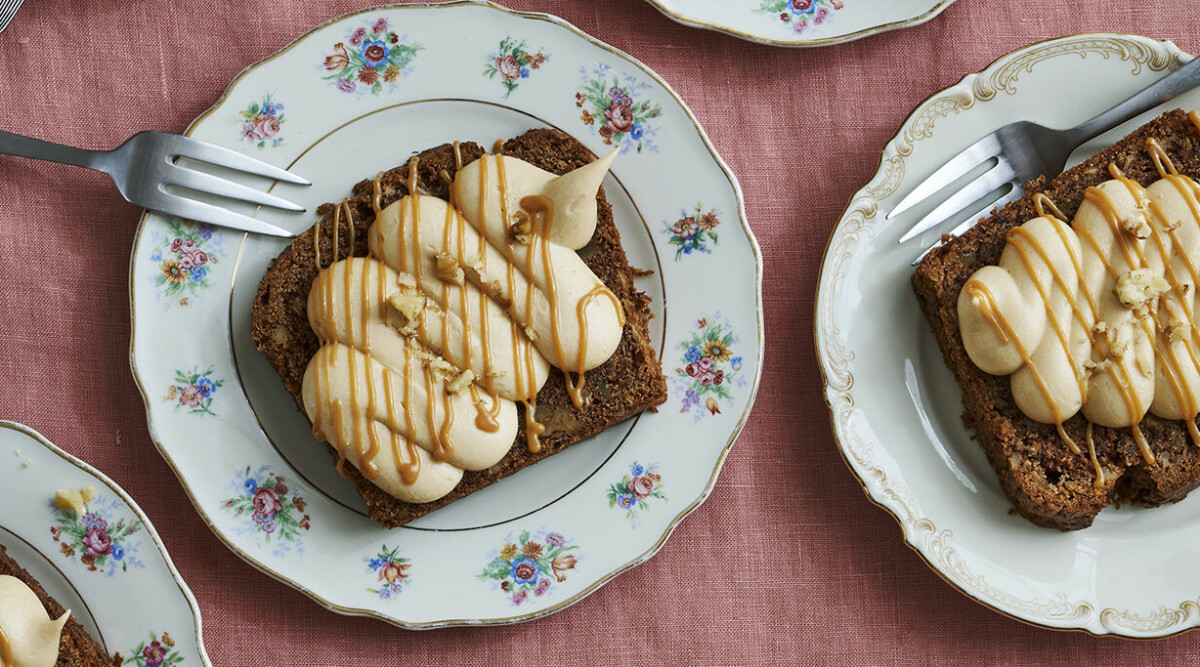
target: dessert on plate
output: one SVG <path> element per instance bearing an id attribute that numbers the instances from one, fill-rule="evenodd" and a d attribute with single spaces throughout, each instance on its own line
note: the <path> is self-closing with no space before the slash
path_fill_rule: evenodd
<path id="1" fill-rule="evenodd" d="M 252 336 L 312 423 L 315 436 L 329 444 L 339 469 L 366 500 L 369 516 L 388 527 L 402 525 L 666 400 L 665 378 L 648 337 L 649 301 L 637 288 L 601 185 L 613 155 L 597 159 L 575 139 L 555 130 L 534 130 L 497 145 L 490 155 L 473 142 L 447 144 L 421 152 L 406 164 L 357 185 L 348 200 L 319 208 L 321 219 L 280 254 L 261 281 L 252 312 Z"/>
<path id="2" fill-rule="evenodd" d="M 1053 178 L 1030 182 L 1023 198 L 1000 209 L 926 256 L 911 279 L 918 299 L 963 394 L 964 416 L 1018 513 L 1038 525 L 1068 530 L 1086 528 L 1108 503 L 1129 503 L 1152 507 L 1181 500 L 1200 483 L 1200 333 L 1196 319 L 1200 261 L 1200 131 L 1200 114 L 1175 110 L 1153 120 L 1104 151 Z"/>
<path id="3" fill-rule="evenodd" d="M 121 655 L 107 655 L 101 647 L 73 617 L 25 570 L 8 555 L 4 546 L 0 544 L 0 666 L 28 667 L 121 665 Z"/>

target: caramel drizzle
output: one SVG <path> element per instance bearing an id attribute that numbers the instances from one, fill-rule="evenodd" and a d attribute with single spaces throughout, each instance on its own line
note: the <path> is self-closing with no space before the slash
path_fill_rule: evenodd
<path id="1" fill-rule="evenodd" d="M 1077 455 L 1082 452 L 1067 435 L 1062 427 L 1063 417 L 1053 396 L 1025 346 L 1020 340 L 1010 322 L 1000 310 L 994 296 L 986 286 L 975 280 L 969 280 L 964 288 L 967 294 L 980 308 L 985 317 L 1005 335 L 1001 336 L 1012 342 L 1024 363 L 1029 369 L 1035 383 L 1051 411 L 1054 422 L 1064 440 Z"/>
<path id="2" fill-rule="evenodd" d="M 501 405 L 495 386 L 495 377 L 492 371 L 492 349 L 489 335 L 487 310 L 488 298 L 484 290 L 479 288 L 477 303 L 480 320 L 480 341 L 483 361 L 482 372 L 492 407 L 487 406 L 474 382 L 468 386 L 476 411 L 475 426 L 484 432 L 495 433 L 500 429 L 498 418 Z M 466 265 L 465 248 L 466 222 L 458 211 L 458 195 L 452 178 L 450 182 L 450 199 L 444 229 L 443 248 L 451 248 L 451 231 L 455 232 L 455 255 L 459 267 Z M 464 365 L 469 365 L 472 358 L 472 329 L 466 284 L 458 286 L 459 306 L 463 323 L 463 337 L 461 355 Z M 484 235 L 480 233 L 478 250 L 480 278 L 486 275 L 486 241 Z M 463 168 L 459 142 L 455 141 L 453 145 L 456 173 Z M 448 318 L 443 318 L 443 345 L 449 345 Z M 450 296 L 450 283 L 443 281 L 443 301 L 448 305 Z M 444 173 L 443 178 L 450 176 Z"/>
<path id="3" fill-rule="evenodd" d="M 1008 232 L 1008 241 L 1017 252 L 1031 280 L 1034 284 L 1043 302 L 1046 314 L 1053 327 L 1062 349 L 1069 362 L 1078 385 L 1082 401 L 1087 402 L 1088 386 L 1082 369 L 1072 354 L 1066 335 L 1051 306 L 1050 298 L 1045 287 L 1039 279 L 1025 244 L 1017 243 L 1018 238 L 1032 247 L 1049 269 L 1056 284 L 1069 296 L 1068 286 L 1055 265 L 1051 261 L 1045 248 L 1026 230 L 1018 225 Z M 1078 310 L 1074 305 L 1074 299 L 1069 299 L 1074 311 Z"/>
<path id="4" fill-rule="evenodd" d="M 428 426 L 434 438 L 432 455 L 435 461 L 443 462 L 453 456 L 454 448 L 448 437 L 449 431 L 453 424 L 454 418 L 453 406 L 447 391 L 440 392 L 440 399 L 444 416 L 440 426 L 436 426 L 438 392 L 435 391 L 434 370 L 426 361 L 423 365 L 423 375 L 428 398 L 426 414 Z M 403 246 L 403 234 L 397 235 L 397 242 L 400 246 L 397 255 L 402 258 L 403 269 L 414 276 L 417 286 L 423 286 L 423 264 L 420 249 L 420 197 L 417 190 L 419 159 L 415 156 L 409 160 L 406 184 L 410 206 L 409 225 L 411 229 L 411 242 L 412 260 L 411 264 Z M 423 309 L 418 317 L 418 331 L 423 337 L 426 331 L 427 312 Z"/>
<path id="5" fill-rule="evenodd" d="M 344 466 L 346 460 L 345 449 L 347 445 L 342 430 L 344 426 L 343 407 L 342 403 L 340 399 L 335 399 L 332 403 L 331 418 L 335 434 L 334 443 L 337 455 L 337 459 L 336 468 L 339 474 L 346 478 L 347 475 Z"/>
<path id="6" fill-rule="evenodd" d="M 15 667 L 15 661 L 13 657 L 11 645 L 2 628 L 0 628 L 0 667 Z"/>
<path id="7" fill-rule="evenodd" d="M 1110 173 L 1124 184 L 1130 193 L 1140 205 L 1146 208 L 1157 223 L 1150 225 L 1153 238 L 1164 266 L 1164 276 L 1183 307 L 1193 336 L 1188 340 L 1183 341 L 1194 368 L 1200 374 L 1200 361 L 1191 342 L 1195 340 L 1196 322 L 1185 284 L 1181 283 L 1172 266 L 1171 257 L 1160 230 L 1170 227 L 1165 214 L 1138 183 L 1126 177 L 1114 163 L 1110 168 Z M 1151 309 L 1149 318 L 1143 319 L 1143 327 L 1149 338 L 1155 342 L 1155 355 L 1166 373 L 1168 382 L 1180 408 L 1185 414 L 1184 421 L 1189 423 L 1189 433 L 1195 445 L 1200 446 L 1200 435 L 1194 423 L 1195 416 L 1200 413 L 1200 403 L 1184 378 L 1183 368 L 1170 346 L 1170 341 L 1155 333 L 1162 327 L 1156 309 Z M 1169 158 L 1155 139 L 1147 141 L 1147 148 L 1162 178 L 1167 178 L 1177 173 Z M 1153 455 L 1147 446 L 1141 452 L 1148 462 L 1153 463 Z M 1144 253 L 1138 248 L 1138 255 L 1142 265 L 1147 265 Z M 1178 247 L 1178 238 L 1173 229 L 1169 233 L 1174 244 Z M 1180 184 L 1175 180 L 1176 176 L 1170 182 L 1178 188 Z M 1185 195 L 1185 199 L 1192 205 L 1191 198 Z M 1194 217 L 1200 225 L 1200 217 Z"/>
<path id="8" fill-rule="evenodd" d="M 1144 460 L 1150 464 L 1154 463 L 1153 454 L 1140 428 L 1140 422 L 1146 411 L 1139 398 L 1132 389 L 1132 379 L 1124 363 L 1108 365 L 1108 372 L 1120 392 L 1131 423 L 1130 428 Z M 1107 195 L 1095 187 L 1089 187 L 1085 192 L 1085 200 L 1090 201 L 1102 214 L 1119 246 L 1130 270 L 1145 267 L 1145 256 L 1137 245 L 1128 242 L 1118 220 L 1115 205 Z M 1080 236 L 1089 242 L 1105 267 L 1108 274 L 1115 280 L 1120 279 L 1120 274 L 1091 234 L 1081 233 Z M 1110 165 L 1110 171 L 1115 179 L 1120 172 L 1115 165 Z"/>
<path id="9" fill-rule="evenodd" d="M 411 486 L 417 481 L 421 467 L 421 462 L 414 439 L 402 439 L 393 428 L 390 439 L 393 455 L 397 464 L 397 469 L 404 483 Z M 388 413 L 387 417 L 389 425 L 393 425 L 397 423 L 395 412 L 394 388 L 391 374 L 385 373 L 383 377 L 385 398 Z M 406 422 L 410 432 L 414 425 L 411 412 L 406 403 Z M 407 462 L 401 452 L 401 446 L 402 442 L 407 445 Z"/>
<path id="10" fill-rule="evenodd" d="M 415 441 L 415 420 L 412 404 L 412 352 L 410 344 L 406 343 L 404 365 L 405 384 L 403 401 L 408 438 L 402 438 L 395 430 L 394 390 L 391 375 L 385 368 L 383 375 L 392 450 L 403 483 L 411 485 L 418 480 L 421 464 Z M 355 444 L 359 470 L 367 480 L 375 479 L 380 472 L 375 460 L 382 447 L 377 430 L 376 398 L 378 393 L 372 361 L 368 357 L 363 372 L 366 377 L 367 415 L 363 418 L 352 412 L 352 439 Z M 360 288 L 360 322 L 357 333 L 352 309 L 353 275 L 348 265 L 343 272 L 342 296 L 346 305 L 344 321 L 348 339 L 369 356 L 372 347 L 368 323 L 371 307 L 369 275 L 364 275 Z M 435 439 L 433 458 L 441 462 L 453 456 L 453 448 L 447 437 L 453 422 L 453 410 L 449 395 L 441 391 L 444 420 L 436 427 L 436 399 L 432 371 L 427 363 L 424 370 L 428 399 L 428 426 Z M 329 372 L 336 364 L 336 355 L 327 354 L 327 360 L 317 368 L 315 375 L 313 433 L 318 439 L 328 440 L 320 425 L 323 421 L 323 405 L 328 400 Z M 334 208 L 331 265 L 340 255 L 340 225 L 343 214 L 348 225 L 348 257 L 353 255 L 355 243 L 353 212 L 347 199 Z M 338 456 L 337 468 L 343 476 L 348 444 L 343 432 L 344 409 L 340 398 L 332 401 L 330 418 L 336 435 L 332 438 Z M 317 322 L 318 336 L 325 347 L 332 338 L 335 299 L 333 280 L 324 280 L 322 294 L 325 308 L 323 321 Z M 383 270 L 368 264 L 365 270 L 376 270 L 374 306 L 381 311 L 386 308 L 388 288 Z M 359 399 L 357 354 L 348 354 L 350 377 L 350 401 L 352 408 L 361 404 Z M 381 210 L 381 185 L 378 176 L 372 182 L 372 206 L 377 216 Z M 410 161 L 407 185 L 410 193 L 416 192 L 418 162 L 415 157 Z M 411 196 L 414 239 L 419 239 L 419 202 L 417 196 Z M 413 274 L 420 280 L 422 273 L 418 249 Z M 318 246 L 315 242 L 317 269 L 322 270 Z M 320 220 L 314 229 L 314 239 L 320 239 Z M 408 270 L 407 255 L 399 254 Z M 407 452 L 403 452 L 402 442 L 407 444 Z"/>
<path id="11" fill-rule="evenodd" d="M 577 409 L 583 407 L 585 400 L 582 392 L 585 384 L 585 374 L 584 370 L 588 340 L 588 328 L 587 307 L 593 299 L 602 296 L 609 297 L 617 311 L 619 324 L 623 327 L 626 322 L 625 314 L 621 302 L 612 291 L 601 285 L 597 285 L 580 300 L 577 306 L 577 315 L 580 325 L 580 348 L 576 360 L 575 371 L 578 376 L 577 382 L 572 379 L 570 371 L 564 368 L 563 372 L 566 379 L 568 393 Z"/>
<path id="12" fill-rule="evenodd" d="M 508 294 L 512 297 L 510 307 L 515 375 L 514 379 L 518 393 L 523 394 L 524 414 L 527 450 L 534 454 L 541 451 L 540 436 L 545 433 L 545 426 L 536 420 L 536 377 L 532 343 L 524 338 L 523 332 L 518 325 L 515 273 L 516 267 L 511 239 L 506 244 L 506 275 Z M 500 188 L 501 226 L 505 225 L 510 218 L 507 185 L 504 163 L 499 154 L 495 156 L 498 183 Z M 485 210 L 487 160 L 485 155 L 480 161 L 480 184 L 479 209 L 481 217 L 480 228 L 486 231 L 487 223 Z M 528 287 L 525 304 L 526 321 L 533 322 L 533 304 L 534 290 L 532 284 Z M 503 149 L 503 142 L 497 141 L 494 148 L 497 153 Z M 532 258 L 532 247 L 528 255 Z"/>
<path id="13" fill-rule="evenodd" d="M 1200 432 L 1195 423 L 1195 418 L 1200 412 L 1200 402 L 1182 377 L 1183 372 L 1182 365 L 1171 348 L 1170 341 L 1158 336 L 1156 340 L 1155 351 L 1171 362 L 1163 365 L 1181 409 L 1186 411 L 1184 421 L 1187 425 L 1192 442 L 1200 447 Z M 1200 201 L 1198 197 L 1200 186 L 1190 179 L 1180 175 L 1176 167 L 1159 142 L 1151 137 L 1146 143 L 1146 149 L 1150 155 L 1161 178 L 1168 181 L 1187 204 L 1193 219 L 1200 233 Z M 1158 227 L 1154 227 L 1155 236 L 1164 264 L 1169 282 L 1183 310 L 1190 329 L 1190 337 L 1182 342 L 1194 367 L 1200 374 L 1200 360 L 1197 356 L 1196 348 L 1200 343 L 1200 337 L 1192 301 L 1186 285 L 1179 282 L 1169 257 L 1165 251 Z M 1182 247 L 1177 231 L 1178 225 L 1171 225 L 1159 206 L 1151 200 L 1151 211 L 1166 232 L 1175 248 Z M 1193 288 L 1200 285 L 1200 275 L 1191 257 L 1184 251 L 1174 255 L 1182 260 L 1192 280 Z M 1200 116 L 1194 111 L 1188 114 L 1200 131 Z"/>
<path id="14" fill-rule="evenodd" d="M 487 312 L 488 300 L 485 290 L 481 286 L 479 291 L 478 308 L 480 319 L 480 339 L 482 344 L 483 380 L 491 405 L 487 408 L 476 385 L 472 383 L 469 388 L 477 413 L 475 423 L 476 427 L 486 432 L 493 433 L 498 431 L 500 426 L 498 419 L 501 407 L 499 396 L 495 386 L 495 375 L 493 371 L 493 353 L 489 331 L 489 320 Z M 487 276 L 487 244 L 485 234 L 481 233 L 478 236 L 478 246 L 477 251 L 480 277 Z M 481 159 L 480 215 L 484 215 L 487 193 L 483 185 L 486 181 L 486 160 Z M 463 165 L 459 141 L 452 144 L 455 161 L 456 173 L 462 169 Z M 456 216 L 459 227 L 458 245 L 461 251 L 464 244 L 465 222 L 460 216 Z M 452 210 L 458 210 L 457 180 L 451 186 L 450 201 Z M 465 321 L 468 312 L 464 301 L 463 309 Z M 464 354 L 467 353 L 468 343 L 464 339 Z M 481 228 L 486 229 L 486 220 L 481 224 Z M 516 330 L 514 326 L 513 334 L 516 341 Z"/>
<path id="15" fill-rule="evenodd" d="M 1053 217 L 1065 223 L 1070 221 L 1055 204 L 1049 196 L 1042 192 L 1037 192 L 1033 198 L 1033 202 L 1035 209 L 1039 216 L 1046 217 Z M 1047 215 L 1047 207 L 1052 215 Z"/>
<path id="16" fill-rule="evenodd" d="M 1098 460 L 1094 441 L 1093 430 L 1094 426 L 1092 420 L 1087 420 L 1086 433 L 1086 437 L 1088 445 L 1089 455 L 1094 471 L 1093 488 L 1101 488 L 1106 484 L 1106 479 L 1102 468 Z"/>

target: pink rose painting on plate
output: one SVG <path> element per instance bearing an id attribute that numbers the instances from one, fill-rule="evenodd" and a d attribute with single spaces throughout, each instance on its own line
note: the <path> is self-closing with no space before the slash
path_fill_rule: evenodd
<path id="1" fill-rule="evenodd" d="M 178 651 L 174 650 L 175 644 L 169 633 L 164 631 L 160 636 L 153 632 L 149 632 L 150 642 L 143 642 L 127 653 L 129 655 L 122 664 L 132 664 L 138 667 L 170 667 L 184 662 L 185 658 Z"/>
<path id="2" fill-rule="evenodd" d="M 137 553 L 140 543 L 130 539 L 141 531 L 143 524 L 135 517 L 120 516 L 128 511 L 122 502 L 102 496 L 96 496 L 85 503 L 83 512 L 59 509 L 51 505 L 54 516 L 54 523 L 50 528 L 52 538 L 59 546 L 59 552 L 70 561 L 82 564 L 90 572 L 99 572 L 112 576 L 118 572 L 126 572 L 130 567 L 145 568 Z"/>
<path id="3" fill-rule="evenodd" d="M 237 491 L 237 496 L 223 501 L 221 508 L 244 520 L 235 530 L 253 535 L 261 545 L 270 547 L 274 556 L 281 557 L 294 549 L 298 552 L 303 552 L 303 541 L 300 536 L 311 528 L 310 516 L 304 512 L 308 504 L 299 494 L 288 487 L 284 478 L 271 473 L 267 466 L 261 466 L 254 470 L 247 467 L 236 475 L 229 487 Z"/>
<path id="4" fill-rule="evenodd" d="M 754 12 L 772 15 L 778 20 L 790 27 L 794 33 L 799 34 L 811 29 L 828 23 L 832 17 L 832 12 L 843 9 L 844 4 L 843 0 L 762 0 L 761 4 Z"/>
<path id="5" fill-rule="evenodd" d="M 530 51 L 525 41 L 518 42 L 511 37 L 505 37 L 500 43 L 498 51 L 492 54 L 482 74 L 492 79 L 499 77 L 505 89 L 504 99 L 507 99 L 518 87 L 521 80 L 527 79 L 546 62 L 548 56 L 540 49 L 535 52 Z"/>
<path id="6" fill-rule="evenodd" d="M 175 306 L 188 307 L 192 298 L 200 294 L 212 284 L 211 273 L 218 262 L 221 246 L 220 237 L 212 225 L 166 217 L 166 232 L 154 238 L 150 258 L 157 268 L 152 280 L 159 296 L 167 308 Z"/>
<path id="7" fill-rule="evenodd" d="M 212 378 L 214 370 L 211 366 L 203 372 L 196 367 L 189 371 L 176 370 L 176 376 L 163 397 L 163 401 L 175 403 L 176 410 L 186 409 L 189 414 L 205 415 L 215 417 L 216 413 L 211 409 L 218 389 L 224 385 L 224 380 Z"/>
<path id="8" fill-rule="evenodd" d="M 736 392 L 748 384 L 742 373 L 743 357 L 737 352 L 740 341 L 728 319 L 717 313 L 712 316 L 699 318 L 687 336 L 677 346 L 682 353 L 673 376 L 668 378 L 675 393 L 683 393 L 680 412 L 692 415 L 693 424 L 704 418 L 722 414 L 722 406 L 733 406 Z"/>
<path id="9" fill-rule="evenodd" d="M 640 512 L 644 512 L 650 508 L 650 502 L 655 499 L 665 501 L 662 478 L 658 471 L 658 464 L 645 466 L 635 461 L 630 465 L 629 471 L 620 482 L 610 485 L 606 493 L 610 508 L 619 508 L 625 511 L 626 518 L 635 526 Z"/>
<path id="10" fill-rule="evenodd" d="M 651 86 L 630 75 L 619 76 L 608 65 L 598 64 L 591 72 L 583 71 L 581 89 L 575 93 L 575 104 L 581 111 L 580 120 L 599 134 L 605 144 L 617 147 L 622 154 L 632 149 L 639 153 L 644 151 L 659 152 L 653 138 L 658 129 L 655 124 L 662 113 L 661 107 L 655 102 L 644 97 Z"/>
<path id="11" fill-rule="evenodd" d="M 276 147 L 282 144 L 283 140 L 281 134 L 282 124 L 286 122 L 283 104 L 273 100 L 272 95 L 267 94 L 259 101 L 252 102 L 244 109 L 239 112 L 241 123 L 240 130 L 243 140 L 256 146 L 260 149 L 267 147 Z"/>

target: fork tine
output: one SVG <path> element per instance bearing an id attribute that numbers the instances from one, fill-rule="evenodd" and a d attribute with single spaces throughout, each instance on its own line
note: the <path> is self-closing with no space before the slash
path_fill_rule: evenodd
<path id="1" fill-rule="evenodd" d="M 266 222 L 210 204 L 159 191 L 148 193 L 141 205 L 158 211 L 190 220 L 222 226 L 231 226 L 247 231 L 274 236 L 289 238 L 295 237 L 294 233 Z"/>
<path id="2" fill-rule="evenodd" d="M 268 178 L 301 185 L 311 185 L 310 181 L 283 169 L 235 151 L 178 135 L 163 133 L 154 133 L 163 137 L 164 146 L 175 156 L 184 157 Z"/>
<path id="3" fill-rule="evenodd" d="M 1003 206 L 1011 202 L 1021 198 L 1024 194 L 1024 188 L 1016 184 L 1010 192 L 994 202 L 987 210 L 989 211 Z M 956 236 L 960 235 L 978 223 L 981 219 L 979 215 L 972 215 L 962 222 L 949 232 L 949 236 Z M 940 237 L 933 245 L 923 251 L 912 264 L 912 266 L 917 266 L 928 253 L 942 245 L 943 242 Z"/>
<path id="4" fill-rule="evenodd" d="M 305 208 L 273 194 L 232 181 L 176 165 L 171 165 L 164 179 L 164 185 L 174 185 L 200 192 L 212 194 L 231 199 L 247 201 L 284 210 L 303 212 Z"/>
<path id="5" fill-rule="evenodd" d="M 889 212 L 885 219 L 891 219 L 916 205 L 927 197 L 935 193 L 989 158 L 996 157 L 1001 151 L 1001 144 L 994 132 L 977 141 L 951 159 L 920 183 Z"/>
<path id="6" fill-rule="evenodd" d="M 936 226 L 943 221 L 975 204 L 978 200 L 997 188 L 1014 180 L 1015 173 L 1011 165 L 1002 159 L 994 167 L 964 186 L 911 227 L 900 239 L 900 244 Z"/>

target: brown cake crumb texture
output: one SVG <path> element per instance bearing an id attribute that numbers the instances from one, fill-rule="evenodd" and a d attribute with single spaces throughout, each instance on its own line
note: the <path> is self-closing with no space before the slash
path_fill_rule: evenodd
<path id="1" fill-rule="evenodd" d="M 1087 527 L 1107 504 L 1128 502 L 1149 507 L 1180 501 L 1200 483 L 1200 448 L 1193 444 L 1182 421 L 1168 421 L 1147 413 L 1140 426 L 1156 457 L 1156 465 L 1145 464 L 1129 428 L 1092 427 L 1098 460 L 1105 471 L 1106 483 L 1096 488 L 1094 470 L 1086 451 L 1086 421 L 1080 414 L 1064 423 L 1067 434 L 1085 450 L 1081 456 L 1070 451 L 1053 426 L 1028 419 L 1014 404 L 1008 376 L 992 376 L 978 369 L 969 358 L 961 340 L 956 303 L 963 286 L 976 269 L 998 263 L 1009 229 L 1037 216 L 1032 199 L 1037 192 L 1046 193 L 1070 220 L 1083 202 L 1085 189 L 1110 179 L 1108 164 L 1114 163 L 1129 177 L 1146 187 L 1161 177 L 1144 147 L 1148 138 L 1156 138 L 1181 173 L 1200 181 L 1200 134 L 1184 112 L 1176 109 L 1148 123 L 1101 153 L 1048 181 L 1041 177 L 1027 185 L 1025 196 L 995 212 L 971 229 L 930 253 L 912 276 L 912 284 L 949 367 L 963 392 L 964 422 L 984 450 L 1003 487 L 1019 513 L 1037 525 L 1072 530 Z"/>
<path id="2" fill-rule="evenodd" d="M 121 665 L 123 661 L 120 653 L 110 656 L 104 653 L 102 648 L 72 616 L 68 620 L 63 629 L 60 639 L 57 667 L 106 666 Z M 47 611 L 50 618 L 57 619 L 67 610 L 46 592 L 39 582 L 8 555 L 4 546 L 0 544 L 0 575 L 13 576 L 22 581 L 34 592 Z"/>
<path id="3" fill-rule="evenodd" d="M 578 252 L 589 267 L 620 299 L 627 318 L 621 342 L 610 361 L 586 373 L 586 389 L 592 400 L 581 409 L 576 409 L 566 391 L 561 373 L 554 370 L 538 394 L 536 417 L 546 428 L 538 454 L 527 451 L 523 418 L 511 451 L 496 465 L 484 471 L 467 471 L 458 486 L 448 495 L 431 503 L 414 504 L 397 500 L 365 479 L 353 466 L 345 465 L 345 472 L 367 504 L 369 516 L 389 528 L 399 526 L 473 492 L 666 400 L 666 383 L 648 335 L 649 298 L 637 290 L 611 211 L 602 188 L 597 197 L 599 224 L 590 243 Z M 259 349 L 264 353 L 303 412 L 301 393 L 304 371 L 320 345 L 309 324 L 306 309 L 307 296 L 317 273 L 314 256 L 314 227 L 303 233 L 278 257 L 261 282 L 252 310 L 252 335 Z M 557 131 L 539 128 L 505 142 L 502 152 L 553 173 L 563 174 L 593 161 L 596 157 L 574 138 Z M 445 170 L 452 178 L 456 171 L 453 146 L 446 144 L 419 153 L 418 190 L 447 200 L 449 187 L 439 175 Z M 367 230 L 374 221 L 371 179 L 357 183 L 348 202 L 353 215 L 355 256 L 367 256 Z M 380 178 L 383 208 L 407 194 L 408 165 L 388 171 Z M 324 204 L 317 210 L 322 219 L 318 244 L 323 265 L 327 266 L 333 253 L 334 204 Z M 473 142 L 463 142 L 459 147 L 464 166 L 482 156 L 485 150 Z M 338 259 L 348 256 L 349 223 L 340 221 Z"/>

